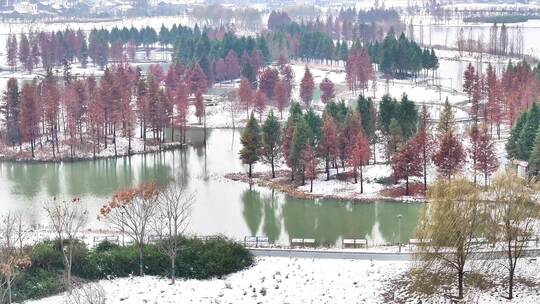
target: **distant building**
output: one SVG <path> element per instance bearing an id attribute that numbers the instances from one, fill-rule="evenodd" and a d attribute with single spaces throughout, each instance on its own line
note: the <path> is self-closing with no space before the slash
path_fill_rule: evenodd
<path id="1" fill-rule="evenodd" d="M 513 160 L 512 162 L 516 167 L 518 177 L 525 178 L 529 177 L 528 176 L 528 162 L 520 160 Z"/>
<path id="2" fill-rule="evenodd" d="M 23 14 L 37 14 L 38 12 L 37 4 L 28 2 L 19 2 L 14 5 L 14 11 Z"/>

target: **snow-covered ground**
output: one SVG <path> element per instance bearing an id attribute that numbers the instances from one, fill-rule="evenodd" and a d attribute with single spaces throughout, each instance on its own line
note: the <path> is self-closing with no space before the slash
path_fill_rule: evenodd
<path id="1" fill-rule="evenodd" d="M 181 280 L 171 286 L 169 280 L 148 276 L 99 281 L 107 296 L 107 304 L 124 303 L 157 303 L 161 304 L 170 303 L 381 303 L 380 295 L 384 282 L 407 270 L 408 262 L 381 262 L 341 260 L 292 259 L 285 258 L 259 258 L 254 267 L 221 279 L 203 280 Z M 45 304 L 62 303 L 65 296 L 61 295 L 40 300 L 27 302 L 29 304 Z"/>
<path id="2" fill-rule="evenodd" d="M 150 276 L 124 278 L 98 281 L 107 299 L 106 304 L 128 303 L 132 304 L 147 303 L 151 304 L 174 303 L 388 303 L 450 303 L 451 301 L 441 293 L 432 296 L 410 295 L 402 288 L 396 288 L 391 282 L 407 272 L 414 263 L 405 261 L 383 261 L 324 259 L 306 259 L 266 257 L 257 259 L 256 265 L 249 269 L 225 277 L 206 280 L 179 280 L 171 286 L 169 279 Z M 463 303 L 515 303 L 519 304 L 539 303 L 540 295 L 534 286 L 527 286 L 520 281 L 516 286 L 516 298 L 510 302 L 503 297 L 506 291 L 503 286 L 497 285 L 481 290 L 473 288 L 466 291 L 466 298 Z M 527 259 L 523 261 L 517 272 L 520 277 L 536 280 L 540 279 L 539 261 Z M 28 304 L 56 304 L 65 302 L 65 294 L 28 302 Z M 493 275 L 504 273 L 497 270 Z"/>

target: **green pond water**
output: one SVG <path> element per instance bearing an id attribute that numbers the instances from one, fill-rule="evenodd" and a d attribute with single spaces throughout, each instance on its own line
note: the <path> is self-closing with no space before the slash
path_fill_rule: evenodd
<path id="1" fill-rule="evenodd" d="M 225 179 L 224 174 L 246 170 L 238 158 L 240 132 L 228 129 L 207 130 L 207 147 L 203 145 L 203 129 L 191 129 L 188 135 L 191 145 L 184 149 L 113 159 L 67 163 L 48 163 L 44 164 L 0 162 L 0 203 L 4 212 L 10 210 L 23 210 L 30 222 L 45 223 L 42 204 L 52 197 L 67 199 L 78 196 L 84 201 L 91 215 L 90 226 L 95 229 L 105 224 L 96 220 L 97 211 L 116 190 L 152 180 L 162 183 L 174 178 L 185 184 L 189 190 L 196 192 L 196 197 L 189 232 L 201 235 L 221 234 L 238 239 L 253 235 L 266 235 L 272 240 L 287 244 L 290 238 L 315 238 L 318 242 L 329 245 L 340 245 L 343 238 L 367 238 L 377 243 L 396 242 L 400 225 L 402 242 L 412 237 L 421 205 L 380 201 L 369 203 L 359 203 L 331 200 L 309 200 L 293 198 L 285 194 L 267 189 Z"/>

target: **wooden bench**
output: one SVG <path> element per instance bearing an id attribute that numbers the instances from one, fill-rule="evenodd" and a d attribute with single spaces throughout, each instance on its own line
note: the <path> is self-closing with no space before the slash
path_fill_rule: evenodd
<path id="1" fill-rule="evenodd" d="M 484 237 L 481 237 L 477 238 L 472 238 L 470 241 L 471 244 L 476 245 L 488 244 L 488 240 Z"/>
<path id="2" fill-rule="evenodd" d="M 366 239 L 343 239 L 342 243 L 342 247 L 345 248 L 359 248 L 363 247 L 367 248 L 368 247 L 368 243 Z"/>
<path id="3" fill-rule="evenodd" d="M 198 236 L 200 235 L 193 237 L 196 239 L 204 242 L 209 241 L 215 240 L 219 238 L 220 237 L 215 235 L 205 236 Z"/>
<path id="4" fill-rule="evenodd" d="M 535 246 L 538 246 L 539 240 L 538 236 L 532 235 L 531 236 L 523 237 L 518 237 L 518 241 L 520 242 L 524 242 L 525 243 L 524 245 L 525 247 L 529 247 L 533 246 L 533 245 L 529 244 L 532 242 L 534 245 Z"/>
<path id="5" fill-rule="evenodd" d="M 411 246 L 426 245 L 431 243 L 431 240 L 429 239 L 424 240 L 420 239 L 409 239 L 409 248 L 413 247 Z"/>
<path id="6" fill-rule="evenodd" d="M 268 237 L 264 236 L 248 236 L 244 237 L 244 247 L 266 247 L 270 246 L 270 242 Z"/>
<path id="7" fill-rule="evenodd" d="M 292 247 L 316 247 L 316 240 L 312 238 L 292 238 L 290 241 L 291 248 Z"/>

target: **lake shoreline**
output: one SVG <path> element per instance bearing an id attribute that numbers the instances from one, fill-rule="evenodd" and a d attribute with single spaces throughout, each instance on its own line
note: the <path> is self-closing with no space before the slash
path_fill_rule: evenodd
<path id="1" fill-rule="evenodd" d="M 9 163 L 41 164 L 70 163 L 101 160 L 112 159 L 118 159 L 131 156 L 145 154 L 149 154 L 184 148 L 189 145 L 185 143 L 175 142 L 171 142 L 169 143 L 164 143 L 161 147 L 157 146 L 147 146 L 147 150 L 132 150 L 130 154 L 125 151 L 120 152 L 115 155 L 96 155 L 96 158 L 92 155 L 88 156 L 76 156 L 74 157 L 61 155 L 61 157 L 53 158 L 31 158 L 26 157 L 22 158 L 16 155 L 5 156 L 7 155 L 0 155 L 0 162 Z"/>
<path id="2" fill-rule="evenodd" d="M 242 182 L 272 189 L 285 193 L 292 197 L 299 199 L 307 199 L 314 200 L 325 199 L 343 201 L 351 201 L 357 203 L 374 203 L 381 200 L 398 203 L 426 203 L 425 197 L 415 196 L 403 196 L 395 197 L 382 195 L 379 193 L 364 193 L 359 196 L 352 193 L 346 195 L 342 195 L 315 193 L 299 189 L 301 185 L 295 182 L 290 182 L 290 172 L 283 170 L 276 170 L 276 178 L 271 178 L 271 172 L 254 172 L 252 178 L 249 178 L 246 173 L 241 172 L 225 174 L 224 178 L 234 181 Z M 352 183 L 345 181 L 338 181 L 346 185 Z M 309 186 L 309 181 L 306 181 L 306 185 L 302 186 Z"/>

